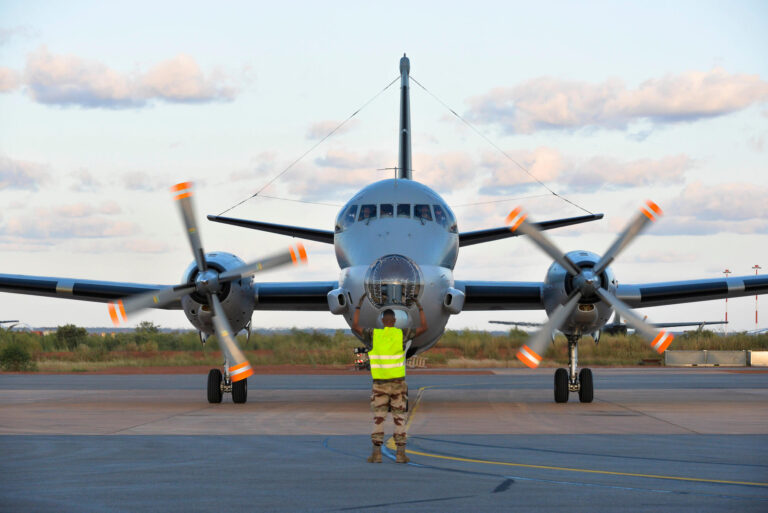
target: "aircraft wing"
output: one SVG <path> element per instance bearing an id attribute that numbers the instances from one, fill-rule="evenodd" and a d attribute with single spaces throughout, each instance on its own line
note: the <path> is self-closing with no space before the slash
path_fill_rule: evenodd
<path id="1" fill-rule="evenodd" d="M 0 274 L 0 292 L 4 292 L 22 294 L 108 303 L 129 296 L 159 290 L 173 285 L 141 284 L 77 279 L 69 278 Z M 164 309 L 181 309 L 180 301 L 176 301 L 164 307 Z"/>
<path id="2" fill-rule="evenodd" d="M 459 243 L 460 247 L 483 243 L 510 237 L 518 236 L 520 232 L 510 230 L 508 226 L 469 232 L 463 232 L 459 234 Z M 547 230 L 588 222 L 595 221 L 603 218 L 604 214 L 594 214 L 590 215 L 532 223 L 540 230 Z"/>
<path id="3" fill-rule="evenodd" d="M 740 297 L 768 293 L 768 276 L 741 276 L 737 277 L 697 280 L 651 283 L 647 284 L 619 284 L 616 296 L 622 301 L 632 308 L 657 306 L 718 299 L 729 297 Z"/>
<path id="4" fill-rule="evenodd" d="M 334 244 L 334 232 L 331 231 L 268 223 L 256 221 L 211 215 L 207 215 L 207 219 L 211 221 L 226 224 L 279 234 L 319 242 L 330 244 Z"/>
<path id="5" fill-rule="evenodd" d="M 325 282 L 290 282 L 254 283 L 254 292 L 257 302 L 255 309 L 260 310 L 329 311 L 327 294 L 332 290 L 338 287 L 338 282 L 325 281 Z"/>
<path id="6" fill-rule="evenodd" d="M 524 310 L 543 309 L 542 294 L 543 283 L 537 282 L 502 282 L 480 281 L 464 281 L 456 280 L 454 286 L 465 294 L 464 311 L 503 310 Z"/>
<path id="7" fill-rule="evenodd" d="M 133 295 L 164 289 L 173 285 L 160 285 L 102 281 L 66 278 L 0 274 L 0 292 L 22 294 L 109 303 Z M 254 294 L 257 301 L 256 310 L 328 311 L 327 293 L 338 287 L 338 282 L 330 281 L 322 282 L 290 282 L 254 283 Z M 177 310 L 181 309 L 181 301 L 175 301 L 162 308 Z"/>

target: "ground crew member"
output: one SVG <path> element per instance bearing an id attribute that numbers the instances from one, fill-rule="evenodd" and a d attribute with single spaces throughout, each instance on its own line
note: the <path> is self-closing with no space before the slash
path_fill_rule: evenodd
<path id="1" fill-rule="evenodd" d="M 374 422 L 371 438 L 373 446 L 372 454 L 367 461 L 371 463 L 381 463 L 382 459 L 381 447 L 384 439 L 384 423 L 387 413 L 391 408 L 394 426 L 394 440 L 397 448 L 396 463 L 409 463 L 405 452 L 406 444 L 406 421 L 407 385 L 405 381 L 405 346 L 406 342 L 426 332 L 428 327 L 423 309 L 417 299 L 415 302 L 419 309 L 420 326 L 415 329 L 402 330 L 395 327 L 395 313 L 390 309 L 385 310 L 382 317 L 383 329 L 360 328 L 359 324 L 360 308 L 367 294 L 363 294 L 356 308 L 353 319 L 352 330 L 362 337 L 367 346 L 373 381 L 371 399 L 371 408 L 373 412 Z"/>

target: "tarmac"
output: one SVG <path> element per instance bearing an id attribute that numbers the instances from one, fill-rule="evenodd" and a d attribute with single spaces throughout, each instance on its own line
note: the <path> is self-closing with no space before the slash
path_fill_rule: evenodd
<path id="1" fill-rule="evenodd" d="M 394 465 L 391 443 L 383 465 L 365 462 L 370 450 L 369 375 L 350 371 L 347 375 L 256 375 L 250 378 L 248 404 L 207 404 L 204 375 L 84 375 L 0 374 L 0 511 L 275 511 L 568 511 L 768 511 L 768 371 L 744 369 L 595 369 L 595 402 L 581 405 L 575 393 L 568 404 L 553 403 L 553 369 L 513 369 L 451 374 L 421 373 L 410 376 L 409 465 Z"/>

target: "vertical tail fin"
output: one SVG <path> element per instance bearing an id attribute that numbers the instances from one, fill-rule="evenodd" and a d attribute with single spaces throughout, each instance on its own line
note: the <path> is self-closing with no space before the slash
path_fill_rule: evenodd
<path id="1" fill-rule="evenodd" d="M 401 85 L 400 108 L 399 152 L 398 165 L 398 178 L 403 179 L 412 179 L 411 156 L 411 123 L 410 112 L 409 89 L 409 80 L 410 62 L 405 53 L 400 60 Z"/>

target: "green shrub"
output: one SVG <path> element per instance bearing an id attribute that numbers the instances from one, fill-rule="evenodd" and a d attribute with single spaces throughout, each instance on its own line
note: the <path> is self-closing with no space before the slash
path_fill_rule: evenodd
<path id="1" fill-rule="evenodd" d="M 27 371 L 35 369 L 35 364 L 29 352 L 21 343 L 13 342 L 4 347 L 0 352 L 0 365 L 4 371 Z"/>

